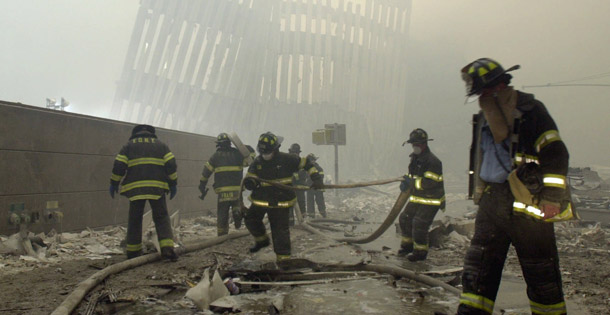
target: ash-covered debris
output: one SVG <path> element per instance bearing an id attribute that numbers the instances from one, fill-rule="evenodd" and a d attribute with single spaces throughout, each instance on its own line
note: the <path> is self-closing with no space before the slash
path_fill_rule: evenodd
<path id="1" fill-rule="evenodd" d="M 122 225 L 100 229 L 87 229 L 80 232 L 67 232 L 59 233 L 52 229 L 49 233 L 35 234 L 31 232 L 26 234 L 34 251 L 34 255 L 29 255 L 18 232 L 7 236 L 0 235 L 0 275 L 16 273 L 68 261 L 80 259 L 99 260 L 108 259 L 114 256 L 124 255 L 124 241 L 126 234 L 126 230 Z M 215 237 L 216 231 L 216 219 L 211 217 L 201 217 L 184 221 L 175 227 L 175 236 L 177 243 L 209 237 Z M 148 253 L 156 251 L 154 243 L 156 235 L 153 225 L 143 233 L 143 244 Z"/>

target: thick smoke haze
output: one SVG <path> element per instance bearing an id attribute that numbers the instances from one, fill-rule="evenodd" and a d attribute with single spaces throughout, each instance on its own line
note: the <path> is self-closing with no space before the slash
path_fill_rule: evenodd
<path id="1" fill-rule="evenodd" d="M 570 151 L 572 166 L 604 165 L 610 167 L 609 122 L 610 86 L 592 87 L 553 87 L 535 88 L 526 86 L 560 82 L 575 83 L 610 84 L 610 66 L 608 32 L 608 17 L 610 13 L 610 2 L 593 0 L 575 1 L 540 0 L 490 1 L 476 0 L 464 1 L 416 0 L 412 2 L 409 50 L 403 61 L 409 64 L 409 74 L 407 114 L 404 118 L 405 129 L 425 128 L 434 140 L 430 145 L 442 161 L 448 174 L 465 175 L 470 137 L 470 118 L 479 109 L 476 103 L 464 104 L 464 86 L 458 71 L 467 63 L 480 57 L 490 57 L 497 60 L 506 68 L 519 63 L 522 69 L 514 72 L 513 86 L 534 95 L 546 105 L 559 127 L 560 132 Z M 68 111 L 103 117 L 108 116 L 122 68 L 139 4 L 137 0 L 53 0 L 5 0 L 0 3 L 0 65 L 0 99 L 44 107 L 46 98 L 65 98 L 72 103 Z M 396 172 L 405 172 L 409 148 L 395 147 L 379 153 L 380 159 L 389 154 L 404 158 L 404 165 L 396 165 Z M 574 80 L 598 74 L 607 75 L 595 80 Z M 329 162 L 325 168 L 330 172 L 333 164 Z M 355 139 L 348 139 L 348 143 L 356 143 Z"/>

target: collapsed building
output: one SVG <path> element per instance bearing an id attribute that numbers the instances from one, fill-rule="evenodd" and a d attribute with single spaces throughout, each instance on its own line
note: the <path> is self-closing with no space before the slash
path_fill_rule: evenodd
<path id="1" fill-rule="evenodd" d="M 293 142 L 310 144 L 312 131 L 331 123 L 347 124 L 347 142 L 358 145 L 345 147 L 341 159 L 341 164 L 353 171 L 369 173 L 372 167 L 383 170 L 393 163 L 375 161 L 372 153 L 398 147 L 405 134 L 404 120 L 407 103 L 407 82 L 408 34 L 412 1 L 398 0 L 327 0 L 287 1 L 262 0 L 162 1 L 145 0 L 141 2 L 112 109 L 111 118 L 129 122 L 144 123 L 170 129 L 205 134 L 235 131 L 247 142 L 254 141 L 258 135 L 269 130 Z M 315 153 L 331 162 L 332 154 L 324 151 Z"/>

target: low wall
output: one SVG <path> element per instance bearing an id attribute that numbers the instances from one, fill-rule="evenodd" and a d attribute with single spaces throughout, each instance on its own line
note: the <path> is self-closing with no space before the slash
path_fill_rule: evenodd
<path id="1" fill-rule="evenodd" d="M 29 229 L 35 232 L 48 231 L 52 229 L 64 231 L 80 230 L 89 227 L 94 228 L 127 223 L 128 200 L 121 196 L 111 199 L 108 192 L 109 180 L 115 156 L 128 139 L 134 124 L 14 103 L 0 101 L 0 233 L 5 235 L 15 233 L 18 227 L 10 222 L 11 213 L 21 213 L 38 220 L 29 224 Z M 212 192 L 203 203 L 199 198 L 198 184 L 203 165 L 215 150 L 214 137 L 200 135 L 157 128 L 157 136 L 170 147 L 176 158 L 178 166 L 178 195 L 172 200 L 167 199 L 170 213 L 180 210 L 181 218 L 198 216 L 215 208 L 216 197 Z M 59 221 L 57 213 L 63 214 L 63 218 Z"/>

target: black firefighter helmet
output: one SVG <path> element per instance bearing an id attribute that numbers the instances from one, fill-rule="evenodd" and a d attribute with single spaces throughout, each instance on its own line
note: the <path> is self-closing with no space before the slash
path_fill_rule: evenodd
<path id="1" fill-rule="evenodd" d="M 288 152 L 290 153 L 297 154 L 301 153 L 301 149 L 299 144 L 297 143 L 293 143 L 289 148 Z"/>
<path id="2" fill-rule="evenodd" d="M 257 151 L 262 154 L 268 154 L 273 152 L 278 149 L 279 149 L 280 145 L 280 143 L 277 136 L 270 132 L 267 132 L 260 135 L 257 146 Z"/>
<path id="3" fill-rule="evenodd" d="M 155 129 L 153 126 L 149 125 L 142 124 L 140 125 L 136 125 L 132 130 L 132 131 L 131 135 L 134 136 L 139 133 L 142 132 L 148 132 L 154 135 L 155 133 Z"/>
<path id="4" fill-rule="evenodd" d="M 479 95 L 483 89 L 488 87 L 492 87 L 502 82 L 509 84 L 512 77 L 508 72 L 519 69 L 520 65 L 515 65 L 506 70 L 496 61 L 489 58 L 480 58 L 461 68 L 462 78 L 466 83 L 467 96 Z"/>
<path id="5" fill-rule="evenodd" d="M 416 128 L 410 133 L 409 138 L 408 140 L 403 143 L 403 147 L 406 143 L 416 143 L 414 144 L 421 143 L 427 143 L 427 141 L 432 141 L 435 139 L 429 139 L 426 131 L 420 128 Z"/>
<path id="6" fill-rule="evenodd" d="M 230 146 L 231 141 L 227 133 L 221 133 L 217 136 L 216 143 L 217 147 L 226 147 Z"/>

